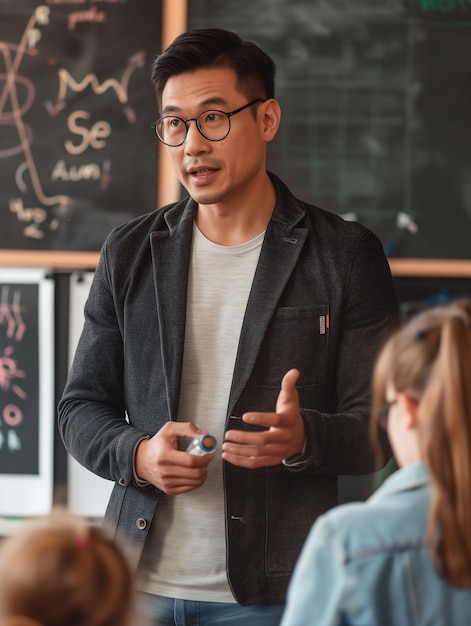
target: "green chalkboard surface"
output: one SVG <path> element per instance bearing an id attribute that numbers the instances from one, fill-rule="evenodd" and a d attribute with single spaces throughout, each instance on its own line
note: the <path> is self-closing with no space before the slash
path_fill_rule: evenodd
<path id="1" fill-rule="evenodd" d="M 298 196 L 327 209 L 364 223 L 380 236 L 389 256 L 401 258 L 471 259 L 471 0 L 289 0 L 254 0 L 244 3 L 233 0 L 202 0 L 189 3 L 189 28 L 214 26 L 235 30 L 244 38 L 256 41 L 273 57 L 277 65 L 277 96 L 283 108 L 282 128 L 272 147 L 269 166 L 288 183 Z"/>
<path id="2" fill-rule="evenodd" d="M 160 49 L 161 25 L 161 3 L 157 0 L 101 0 L 94 2 L 79 0 L 46 0 L 43 4 L 33 0 L 2 0 L 0 8 L 0 249 L 91 251 L 99 250 L 107 233 L 116 225 L 156 207 L 156 141 L 151 127 L 156 115 L 155 99 L 150 81 L 150 63 Z"/>

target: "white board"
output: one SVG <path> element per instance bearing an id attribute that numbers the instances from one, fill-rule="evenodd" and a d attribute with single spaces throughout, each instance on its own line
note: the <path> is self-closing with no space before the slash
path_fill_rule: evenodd
<path id="1" fill-rule="evenodd" d="M 112 489 L 113 483 L 94 474 L 85 468 L 69 455 L 68 460 L 68 483 L 67 487 L 68 507 L 73 513 L 94 518 L 103 518 Z M 83 311 L 94 274 L 93 272 L 80 272 L 72 274 L 70 278 L 69 321 L 69 342 L 70 368 L 82 329 L 84 320 Z"/>

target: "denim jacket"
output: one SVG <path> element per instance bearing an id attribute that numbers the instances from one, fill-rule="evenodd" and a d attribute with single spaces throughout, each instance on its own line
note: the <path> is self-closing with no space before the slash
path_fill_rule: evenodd
<path id="1" fill-rule="evenodd" d="M 471 622 L 471 588 L 459 589 L 451 586 L 438 576 L 426 545 L 426 531 L 430 494 L 428 474 L 424 464 L 415 464 L 401 469 L 388 478 L 366 503 L 347 504 L 336 508 L 319 518 L 312 528 L 295 569 L 288 593 L 288 600 L 281 626 L 469 626 Z"/>

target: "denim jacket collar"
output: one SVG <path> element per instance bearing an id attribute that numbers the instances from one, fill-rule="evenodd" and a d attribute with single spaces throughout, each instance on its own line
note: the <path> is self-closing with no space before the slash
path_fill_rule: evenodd
<path id="1" fill-rule="evenodd" d="M 425 464 L 419 462 L 404 467 L 399 471 L 395 472 L 385 480 L 385 481 L 370 498 L 370 502 L 375 502 L 384 498 L 392 494 L 410 490 L 422 488 L 428 485 L 430 479 L 428 470 Z"/>

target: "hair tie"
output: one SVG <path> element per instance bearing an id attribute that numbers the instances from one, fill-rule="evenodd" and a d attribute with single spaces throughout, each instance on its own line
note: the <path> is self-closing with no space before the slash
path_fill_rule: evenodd
<path id="1" fill-rule="evenodd" d="M 93 541 L 91 537 L 87 535 L 83 534 L 76 536 L 75 541 L 76 546 L 83 549 L 89 548 L 93 545 Z"/>

